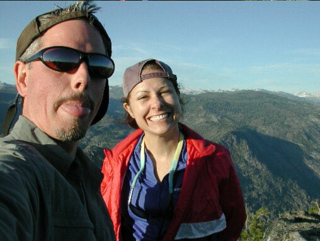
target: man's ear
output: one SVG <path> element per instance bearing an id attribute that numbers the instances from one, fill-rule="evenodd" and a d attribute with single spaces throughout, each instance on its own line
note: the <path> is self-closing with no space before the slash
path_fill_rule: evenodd
<path id="1" fill-rule="evenodd" d="M 16 61 L 14 65 L 14 72 L 16 83 L 16 87 L 20 96 L 25 97 L 27 93 L 27 83 L 26 79 L 27 75 L 27 64 L 20 61 Z"/>
<path id="2" fill-rule="evenodd" d="M 134 116 L 131 109 L 130 105 L 127 103 L 123 103 L 123 108 L 129 113 L 132 118 L 134 118 Z"/>

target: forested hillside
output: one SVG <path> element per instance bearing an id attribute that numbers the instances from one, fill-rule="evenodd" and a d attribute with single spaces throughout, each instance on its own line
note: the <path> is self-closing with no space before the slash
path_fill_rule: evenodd
<path id="1" fill-rule="evenodd" d="M 286 211 L 304 209 L 309 205 L 312 200 L 320 199 L 320 106 L 283 97 L 270 93 L 255 91 L 236 91 L 232 92 L 209 92 L 195 95 L 183 94 L 184 106 L 184 115 L 182 121 L 208 139 L 224 145 L 230 149 L 235 164 L 240 178 L 247 207 L 252 212 L 262 207 L 267 207 L 273 215 Z M 81 145 L 96 163 L 101 163 L 103 156 L 103 148 L 111 148 L 133 130 L 120 123 L 124 117 L 124 113 L 120 99 L 122 94 L 120 87 L 110 87 L 110 106 L 107 114 L 102 121 L 91 128 L 86 138 L 82 140 Z M 9 103 L 8 100 L 14 98 L 14 93 L 1 93 L 0 103 L 1 113 L 1 125 L 3 120 L 3 114 Z"/>
<path id="2" fill-rule="evenodd" d="M 304 209 L 309 202 L 320 197 L 320 144 L 320 107 L 310 104 L 291 100 L 268 93 L 252 91 L 239 91 L 237 92 L 209 93 L 193 96 L 187 96 L 186 101 L 185 122 L 207 138 L 222 144 L 230 149 L 239 174 L 246 202 L 249 208 L 256 210 L 261 207 L 267 207 L 272 213 L 276 213 L 291 210 Z"/>

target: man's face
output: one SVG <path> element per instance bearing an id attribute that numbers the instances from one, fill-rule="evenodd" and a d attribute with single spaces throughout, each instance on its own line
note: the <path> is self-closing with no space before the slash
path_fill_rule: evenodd
<path id="1" fill-rule="evenodd" d="M 88 67 L 85 62 L 81 62 L 80 66 L 76 69 L 68 72 L 58 72 L 47 67 L 39 60 L 31 62 L 30 66 L 21 69 L 19 72 L 23 77 L 23 85 L 19 87 L 19 80 L 17 80 L 17 84 L 20 95 L 24 97 L 23 112 L 22 114 L 30 120 L 40 129 L 45 133 L 55 139 L 65 142 L 75 142 L 84 136 L 99 109 L 103 96 L 106 83 L 106 79 L 98 79 L 90 76 Z M 53 46 L 64 46 L 76 49 L 80 51 L 88 53 L 92 52 L 105 54 L 103 42 L 101 36 L 97 30 L 84 20 L 69 20 L 56 25 L 48 30 L 41 38 L 41 49 Z M 19 79 L 19 75 L 15 78 Z"/>

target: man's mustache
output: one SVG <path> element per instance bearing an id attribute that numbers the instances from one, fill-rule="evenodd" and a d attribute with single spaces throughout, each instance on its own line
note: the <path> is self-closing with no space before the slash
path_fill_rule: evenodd
<path id="1" fill-rule="evenodd" d="M 81 106 L 88 108 L 92 111 L 94 108 L 94 103 L 90 96 L 84 93 L 78 93 L 80 94 L 75 94 L 65 97 L 60 98 L 55 104 L 55 109 L 56 109 L 64 103 L 71 101 L 79 102 L 83 105 Z"/>

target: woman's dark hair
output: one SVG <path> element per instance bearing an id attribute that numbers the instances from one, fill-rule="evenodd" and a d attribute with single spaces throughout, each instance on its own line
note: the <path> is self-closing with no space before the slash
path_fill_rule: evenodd
<path id="1" fill-rule="evenodd" d="M 132 118 L 130 114 L 126 111 L 125 114 L 125 118 L 123 122 L 123 123 L 127 124 L 131 127 L 135 129 L 139 129 L 139 128 L 134 118 Z M 179 100 L 180 106 L 181 104 L 181 108 L 183 111 L 183 106 L 184 104 L 182 98 L 181 100 L 180 91 L 180 87 L 177 81 L 178 80 L 172 80 L 170 79 L 177 94 L 178 94 Z M 154 61 L 152 61 L 143 66 L 142 70 L 147 69 L 158 70 L 163 72 L 162 68 Z M 129 98 L 131 93 L 129 93 L 127 97 L 123 97 L 121 100 L 123 104 L 126 103 L 129 105 Z"/>

